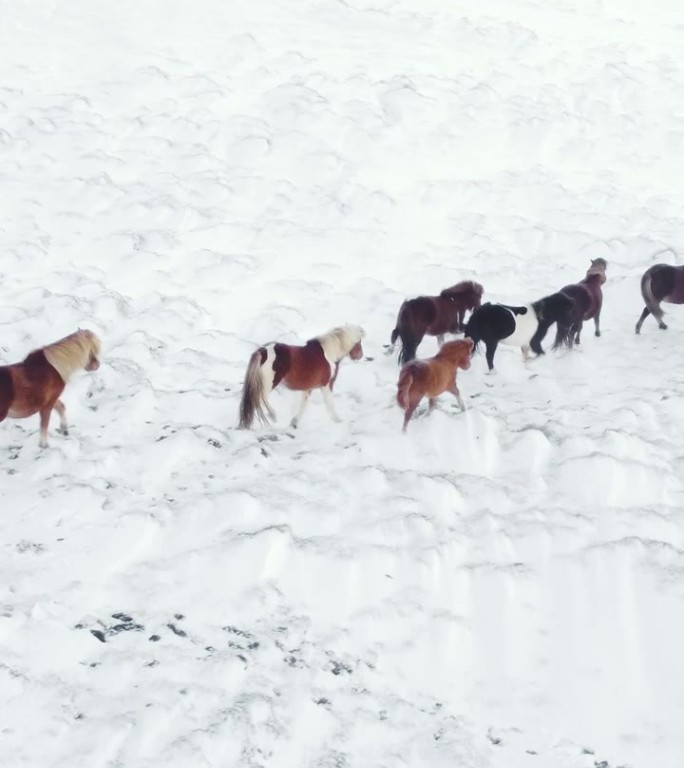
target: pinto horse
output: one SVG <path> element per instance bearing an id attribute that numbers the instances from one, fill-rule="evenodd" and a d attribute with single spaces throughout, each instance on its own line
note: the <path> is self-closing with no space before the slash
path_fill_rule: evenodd
<path id="1" fill-rule="evenodd" d="M 557 324 L 557 332 L 554 349 L 561 346 L 571 347 L 580 343 L 580 336 L 584 322 L 593 318 L 595 325 L 595 336 L 600 337 L 600 318 L 603 296 L 601 287 L 606 281 L 606 275 L 607 261 L 602 258 L 593 259 L 584 279 L 578 283 L 568 285 L 561 289 L 562 293 L 574 299 L 575 304 L 567 322 Z"/>
<path id="2" fill-rule="evenodd" d="M 469 339 L 446 342 L 434 357 L 424 360 L 414 360 L 404 364 L 399 375 L 397 397 L 398 404 L 405 412 L 402 432 L 406 432 L 408 423 L 421 400 L 426 395 L 429 399 L 429 413 L 434 409 L 437 397 L 445 392 L 451 392 L 456 398 L 461 409 L 465 411 L 465 404 L 462 399 L 456 383 L 456 376 L 459 368 L 466 370 L 470 368 L 470 361 L 473 349 L 473 341 Z"/>
<path id="3" fill-rule="evenodd" d="M 309 340 L 302 346 L 294 346 L 281 343 L 271 343 L 259 348 L 252 354 L 245 375 L 239 411 L 239 428 L 251 428 L 256 416 L 262 424 L 269 424 L 269 419 L 275 419 L 275 415 L 267 400 L 271 391 L 281 382 L 291 390 L 303 391 L 300 409 L 291 421 L 291 427 L 296 428 L 303 414 L 312 391 L 321 387 L 325 404 L 333 421 L 340 421 L 335 411 L 332 396 L 332 388 L 337 377 L 340 361 L 347 356 L 356 361 L 363 357 L 362 339 L 366 334 L 360 326 L 345 325 Z"/>
<path id="4" fill-rule="evenodd" d="M 438 337 L 440 347 L 444 342 L 444 334 L 463 331 L 465 312 L 480 307 L 483 293 L 483 286 L 473 281 L 463 281 L 453 286 L 445 289 L 437 296 L 423 296 L 403 301 L 397 317 L 396 326 L 392 332 L 389 353 L 393 351 L 397 338 L 401 339 L 402 345 L 399 355 L 399 362 L 404 363 L 414 359 L 419 345 L 426 334 Z"/>
<path id="5" fill-rule="evenodd" d="M 480 341 L 485 342 L 487 363 L 490 371 L 494 368 L 494 356 L 499 343 L 521 347 L 524 360 L 528 358 L 531 349 L 537 356 L 545 353 L 540 344 L 552 323 L 564 323 L 574 305 L 573 299 L 557 292 L 525 306 L 514 306 L 486 303 L 474 311 L 465 329 L 465 336 L 472 339 L 476 349 Z"/>
<path id="6" fill-rule="evenodd" d="M 662 263 L 648 267 L 641 280 L 641 292 L 646 305 L 635 327 L 635 332 L 639 334 L 644 321 L 648 315 L 652 313 L 658 324 L 660 329 L 668 329 L 663 320 L 664 313 L 660 306 L 661 302 L 680 304 L 684 304 L 684 266 L 674 266 Z"/>
<path id="7" fill-rule="evenodd" d="M 31 352 L 23 362 L 0 367 L 0 422 L 7 418 L 24 418 L 40 413 L 40 447 L 47 447 L 48 426 L 52 410 L 56 410 L 60 418 L 60 433 L 68 434 L 65 406 L 59 398 L 73 373 L 79 370 L 94 371 L 99 368 L 101 343 L 96 334 L 88 330 L 80 330 L 50 345 Z"/>

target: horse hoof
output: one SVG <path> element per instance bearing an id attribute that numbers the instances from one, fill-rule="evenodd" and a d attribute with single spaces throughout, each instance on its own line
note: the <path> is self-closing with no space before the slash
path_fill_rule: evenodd
<path id="1" fill-rule="evenodd" d="M 601 336 L 601 332 L 600 331 L 596 331 L 595 334 L 596 337 L 600 337 Z"/>
<path id="2" fill-rule="evenodd" d="M 666 324 L 662 323 L 659 326 L 660 329 L 665 330 L 669 327 Z"/>
<path id="3" fill-rule="evenodd" d="M 68 428 L 63 428 L 59 427 L 57 431 L 62 435 L 65 436 L 69 436 L 69 432 Z"/>

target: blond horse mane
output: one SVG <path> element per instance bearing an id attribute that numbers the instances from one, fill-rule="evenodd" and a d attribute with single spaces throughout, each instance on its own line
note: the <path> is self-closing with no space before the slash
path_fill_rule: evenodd
<path id="1" fill-rule="evenodd" d="M 360 326 L 350 325 L 338 327 L 326 333 L 315 337 L 315 340 L 319 342 L 327 358 L 335 362 L 340 360 L 350 353 L 354 346 L 360 342 L 365 335 L 365 331 Z"/>
<path id="2" fill-rule="evenodd" d="M 96 334 L 89 330 L 79 329 L 78 331 L 54 343 L 42 348 L 46 358 L 50 364 L 59 374 L 66 383 L 74 372 L 85 367 L 92 356 L 99 357 L 101 346 L 100 340 Z"/>

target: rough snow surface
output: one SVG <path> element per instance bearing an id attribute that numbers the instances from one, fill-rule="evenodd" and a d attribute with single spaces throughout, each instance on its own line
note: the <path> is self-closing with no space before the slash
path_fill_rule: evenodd
<path id="1" fill-rule="evenodd" d="M 684 12 L 677 3 L 522 1 L 355 0 L 35 3 L 5 2 L 0 35 L 0 361 L 9 362 L 84 325 L 104 337 L 104 364 L 96 374 L 76 378 L 65 394 L 71 437 L 51 433 L 49 450 L 38 450 L 37 418 L 0 425 L 0 762 L 4 768 L 177 768 L 247 766 L 270 768 L 680 768 L 684 754 L 682 473 L 684 312 L 673 307 L 667 334 L 647 319 L 641 338 L 632 332 L 641 308 L 638 277 L 653 261 L 677 262 L 682 248 L 684 75 L 679 52 Z M 481 355 L 458 382 L 469 409 L 462 415 L 447 396 L 433 415 L 413 421 L 405 438 L 394 399 L 398 366 L 383 353 L 401 300 L 474 277 L 490 299 L 524 304 L 583 276 L 591 257 L 609 260 L 602 338 L 586 327 L 581 348 L 523 363 L 515 350 L 501 348 L 491 377 Z M 278 426 L 249 433 L 234 430 L 243 371 L 254 346 L 273 340 L 300 342 L 345 321 L 365 325 L 367 359 L 342 364 L 334 398 L 343 423 L 333 425 L 316 394 L 296 434 L 285 427 L 298 402 L 292 392 L 274 392 Z M 419 353 L 432 355 L 437 343 L 428 338 Z"/>

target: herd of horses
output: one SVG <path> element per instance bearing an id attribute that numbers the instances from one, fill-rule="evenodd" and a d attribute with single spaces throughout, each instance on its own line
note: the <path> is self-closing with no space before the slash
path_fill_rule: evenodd
<path id="1" fill-rule="evenodd" d="M 525 359 L 532 353 L 545 354 L 541 344 L 552 325 L 557 324 L 554 348 L 579 344 L 584 322 L 594 319 L 595 335 L 600 336 L 600 319 L 607 265 L 605 258 L 593 259 L 583 279 L 529 304 L 517 306 L 482 301 L 483 287 L 475 281 L 464 281 L 442 291 L 438 296 L 422 296 L 402 302 L 388 348 L 390 354 L 400 340 L 398 359 L 402 365 L 397 386 L 397 402 L 404 412 L 403 431 L 423 398 L 428 398 L 430 412 L 435 406 L 437 397 L 446 392 L 453 394 L 462 410 L 466 408 L 455 381 L 458 369 L 467 370 L 478 344 L 484 343 L 489 370 L 493 370 L 495 353 L 499 344 L 519 346 Z M 280 384 L 302 393 L 301 404 L 291 423 L 292 428 L 299 424 L 313 389 L 320 389 L 332 420 L 340 421 L 335 410 L 332 393 L 342 359 L 360 360 L 363 356 L 364 331 L 360 326 L 344 325 L 297 346 L 276 342 L 258 348 L 251 356 L 244 379 L 239 408 L 239 428 L 251 428 L 256 420 L 267 425 L 275 416 L 267 397 Z M 61 433 L 69 434 L 65 407 L 60 397 L 71 376 L 78 370 L 95 371 L 100 367 L 101 340 L 90 330 L 78 329 L 75 333 L 30 353 L 22 362 L 0 367 L 0 420 L 40 415 L 40 447 L 47 447 L 49 421 L 53 410 L 58 412 Z M 684 304 L 684 266 L 657 264 L 648 268 L 641 278 L 641 291 L 645 305 L 634 330 L 638 335 L 646 318 L 652 313 L 660 328 L 666 330 L 661 303 Z M 437 337 L 440 349 L 434 357 L 416 360 L 417 348 L 426 335 Z M 463 334 L 463 339 L 445 342 L 445 334 Z"/>

